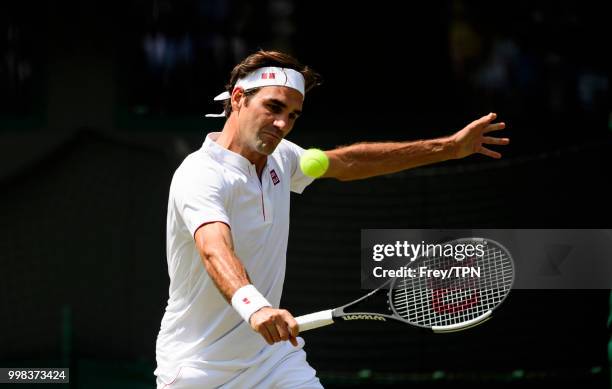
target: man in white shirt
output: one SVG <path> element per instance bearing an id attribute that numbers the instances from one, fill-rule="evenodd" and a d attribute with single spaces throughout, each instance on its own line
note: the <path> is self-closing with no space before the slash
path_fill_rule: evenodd
<path id="1" fill-rule="evenodd" d="M 319 75 L 284 53 L 260 51 L 248 57 L 234 68 L 225 92 L 214 99 L 226 101 L 223 115 L 228 117 L 221 133 L 209 133 L 201 149 L 188 156 L 175 173 L 170 189 L 167 225 L 167 257 L 170 280 L 169 299 L 157 341 L 157 388 L 257 387 L 302 388 L 322 388 L 315 371 L 307 362 L 297 324 L 291 313 L 279 307 L 284 279 L 288 236 L 290 191 L 300 193 L 313 181 L 301 172 L 298 161 L 304 149 L 284 139 L 301 113 L 306 92 L 319 83 Z M 490 114 L 471 123 L 460 131 L 446 138 L 408 142 L 362 143 L 326 151 L 330 164 L 324 176 L 344 180 L 361 179 L 478 153 L 500 159 L 500 154 L 487 148 L 485 144 L 506 145 L 509 139 L 486 136 L 488 132 L 503 129 L 505 123 L 493 123 L 497 115 Z"/>

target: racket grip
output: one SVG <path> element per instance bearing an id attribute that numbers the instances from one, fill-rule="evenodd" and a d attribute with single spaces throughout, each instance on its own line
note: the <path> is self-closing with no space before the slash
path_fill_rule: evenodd
<path id="1" fill-rule="evenodd" d="M 301 316 L 294 318 L 297 322 L 299 327 L 299 331 L 301 332 L 313 329 L 332 324 L 334 323 L 332 316 L 332 310 L 326 310 Z"/>

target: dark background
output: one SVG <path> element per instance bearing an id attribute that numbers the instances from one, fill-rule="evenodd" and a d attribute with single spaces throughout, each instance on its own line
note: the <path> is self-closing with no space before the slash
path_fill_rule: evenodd
<path id="1" fill-rule="evenodd" d="M 168 279 L 165 260 L 165 219 L 168 188 L 174 170 L 187 154 L 199 148 L 207 132 L 222 128 L 222 119 L 203 119 L 204 114 L 222 111 L 211 99 L 221 92 L 233 65 L 258 48 L 285 50 L 320 72 L 326 82 L 308 94 L 302 117 L 288 138 L 304 147 L 329 148 L 358 141 L 419 139 L 447 135 L 493 110 L 509 128 L 500 134 L 513 139 L 500 162 L 478 156 L 368 180 L 346 183 L 321 180 L 293 199 L 291 230 L 283 305 L 297 315 L 342 304 L 359 296 L 359 236 L 364 228 L 610 228 L 611 112 L 607 14 L 604 6 L 593 2 L 444 1 L 401 4 L 389 1 L 368 3 L 283 0 L 249 1 L 127 1 L 117 4 L 102 1 L 8 2 L 0 4 L 0 366 L 71 366 L 73 388 L 153 387 L 155 340 L 167 297 Z M 447 387 L 466 384 L 485 387 L 546 387 L 569 382 L 595 388 L 608 387 L 609 290 L 516 290 L 492 321 L 460 334 L 434 335 L 401 325 L 354 323 L 305 333 L 309 358 L 327 387 L 386 386 Z"/>

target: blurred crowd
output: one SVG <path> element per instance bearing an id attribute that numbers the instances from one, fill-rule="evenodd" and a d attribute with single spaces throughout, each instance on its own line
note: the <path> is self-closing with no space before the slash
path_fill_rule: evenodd
<path id="1" fill-rule="evenodd" d="M 493 4 L 460 0 L 450 0 L 444 3 L 445 12 L 438 15 L 448 33 L 448 79 L 453 81 L 453 93 L 461 111 L 477 112 L 485 102 L 512 118 L 533 118 L 540 114 L 566 121 L 568 117 L 580 122 L 610 120 L 610 62 L 603 48 L 595 49 L 604 39 L 605 13 L 578 1 L 560 3 L 522 2 L 497 2 Z M 325 6 L 324 2 L 304 4 L 296 0 L 269 0 L 254 2 L 243 0 L 195 0 L 178 3 L 167 0 L 134 1 L 125 4 L 121 10 L 124 15 L 120 41 L 119 67 L 124 77 L 121 82 L 128 111 L 136 115 L 177 117 L 202 114 L 202 104 L 216 94 L 234 64 L 258 48 L 274 48 L 300 56 L 300 40 L 335 36 L 333 30 L 316 35 L 317 20 L 307 20 L 300 8 Z M 32 80 L 42 79 L 45 71 L 45 36 L 37 32 L 37 22 L 28 19 L 25 7 L 14 6 L 0 18 L 0 117 L 30 115 L 35 108 L 35 100 L 44 88 Z M 351 28 L 377 28 L 367 21 L 344 21 Z M 364 47 L 373 43 L 363 42 Z"/>
<path id="2" fill-rule="evenodd" d="M 598 15 L 585 13 L 588 9 L 577 2 L 570 6 L 566 3 L 544 5 L 536 3 L 527 5 L 513 4 L 487 13 L 485 18 L 480 12 L 482 4 L 457 0 L 452 3 L 451 19 L 449 31 L 450 54 L 454 78 L 463 96 L 469 99 L 489 100 L 502 111 L 512 116 L 523 117 L 537 112 L 548 117 L 574 117 L 578 120 L 585 120 L 599 114 L 606 114 L 610 108 L 610 63 L 604 51 L 587 49 L 603 38 L 593 26 Z"/>

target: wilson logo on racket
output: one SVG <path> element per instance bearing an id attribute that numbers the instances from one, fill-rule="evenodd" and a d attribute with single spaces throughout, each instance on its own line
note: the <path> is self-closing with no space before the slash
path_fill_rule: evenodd
<path id="1" fill-rule="evenodd" d="M 350 315 L 342 316 L 343 320 L 371 320 L 386 321 L 385 317 L 375 315 L 363 314 L 348 314 Z"/>

